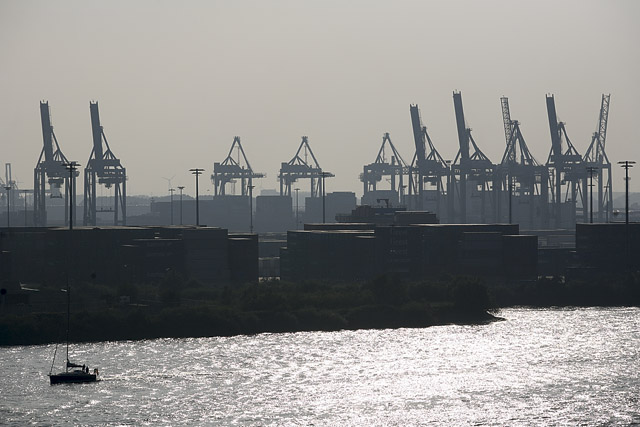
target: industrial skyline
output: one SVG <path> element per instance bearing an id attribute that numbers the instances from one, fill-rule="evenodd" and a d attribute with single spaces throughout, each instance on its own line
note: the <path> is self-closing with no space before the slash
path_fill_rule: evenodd
<path id="1" fill-rule="evenodd" d="M 185 186 L 185 193 L 194 194 L 189 168 L 205 168 L 207 177 L 213 172 L 213 163 L 223 161 L 235 136 L 239 136 L 254 170 L 267 175 L 254 181 L 254 195 L 265 189 L 277 189 L 279 164 L 288 161 L 305 134 L 320 164 L 336 176 L 327 181 L 327 191 L 347 190 L 362 196 L 361 167 L 373 161 L 386 131 L 403 157 L 409 161 L 415 150 L 408 105 L 420 104 L 422 120 L 442 157 L 453 161 L 458 150 L 458 138 L 451 92 L 459 89 L 465 96 L 465 116 L 479 146 L 493 163 L 499 164 L 505 145 L 500 97 L 507 96 L 536 161 L 544 163 L 551 147 L 544 95 L 554 93 L 559 109 L 558 120 L 565 122 L 577 151 L 585 154 L 597 125 L 601 93 L 612 93 L 607 152 L 613 165 L 614 190 L 622 189 L 624 173 L 615 162 L 640 159 L 640 147 L 635 143 L 635 113 L 640 110 L 640 55 L 635 47 L 640 31 L 633 23 L 640 15 L 640 5 L 632 1 L 542 2 L 521 5 L 503 1 L 434 3 L 405 1 L 391 5 L 381 2 L 263 3 L 250 1 L 229 4 L 149 2 L 99 4 L 95 2 L 64 1 L 55 3 L 0 1 L 0 55 L 4 58 L 0 73 L 0 132 L 1 162 L 11 163 L 19 188 L 32 188 L 32 173 L 43 144 L 37 103 L 49 100 L 56 136 L 66 157 L 85 166 L 93 146 L 87 103 L 99 100 L 102 120 L 115 152 L 127 168 L 128 194 L 168 195 L 166 176 L 172 176 L 173 186 Z M 213 183 L 202 179 L 201 194 L 213 194 Z M 629 190 L 639 191 L 632 179 Z"/>

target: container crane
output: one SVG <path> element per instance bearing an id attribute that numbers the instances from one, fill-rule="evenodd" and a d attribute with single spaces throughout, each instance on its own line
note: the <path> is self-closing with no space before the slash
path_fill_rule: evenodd
<path id="1" fill-rule="evenodd" d="M 72 204 L 75 210 L 76 203 L 75 180 L 78 175 L 77 170 L 73 175 L 74 184 L 70 187 L 69 173 L 65 167 L 69 162 L 61 150 L 52 126 L 50 109 L 48 101 L 40 101 L 40 110 L 43 140 L 43 146 L 34 171 L 34 226 L 47 226 L 46 199 L 46 184 L 48 183 L 50 188 L 49 192 L 51 198 L 62 198 L 62 187 L 64 186 L 65 225 L 68 225 L 69 196 L 72 198 Z M 69 194 L 72 187 L 73 194 Z"/>
<path id="2" fill-rule="evenodd" d="M 449 166 L 437 150 L 427 131 L 427 127 L 423 126 L 418 105 L 410 105 L 410 111 L 415 147 L 415 153 L 409 169 L 409 183 L 408 190 L 409 200 L 413 200 L 413 195 L 417 196 L 417 203 L 413 202 L 411 207 L 420 210 L 428 209 L 434 211 L 443 223 L 446 215 L 446 200 L 450 183 L 450 177 Z"/>
<path id="3" fill-rule="evenodd" d="M 511 119 L 508 97 L 501 97 L 501 104 L 506 146 L 501 162 L 496 168 L 494 188 L 496 195 L 495 201 L 496 221 L 504 221 L 504 210 L 503 206 L 508 205 L 508 222 L 518 222 L 530 229 L 538 227 L 546 228 L 548 221 L 547 205 L 548 191 L 548 169 L 544 166 L 540 165 L 532 155 L 521 132 L 519 121 Z M 518 209 L 513 209 L 514 199 L 518 202 Z M 527 210 L 523 212 L 520 206 L 527 206 Z"/>
<path id="4" fill-rule="evenodd" d="M 587 217 L 586 204 L 582 188 L 586 188 L 587 175 L 582 156 L 578 153 L 568 137 L 564 123 L 558 121 L 555 104 L 554 95 L 546 95 L 546 101 L 552 145 L 547 162 L 550 178 L 550 185 L 555 224 L 556 228 L 571 227 L 575 224 L 578 198 L 581 200 L 582 217 L 584 221 Z M 566 145 L 566 150 L 562 147 Z"/>
<path id="5" fill-rule="evenodd" d="M 293 158 L 287 163 L 282 162 L 278 178 L 280 182 L 280 196 L 291 196 L 291 186 L 299 179 L 310 179 L 310 189 L 311 197 L 320 197 L 323 193 L 322 184 L 323 186 L 323 177 L 334 177 L 334 174 L 322 170 L 308 142 L 308 136 L 303 136 L 300 144 Z M 308 156 L 311 156 L 312 163 L 308 163 Z"/>
<path id="6" fill-rule="evenodd" d="M 605 148 L 606 136 L 608 120 L 610 100 L 610 94 L 603 94 L 602 96 L 597 128 L 593 135 L 589 147 L 584 156 L 584 163 L 587 168 L 597 168 L 598 173 L 594 175 L 597 187 L 597 220 L 607 222 L 611 220 L 611 216 L 613 204 L 611 168 L 611 164 L 606 153 Z"/>
<path id="7" fill-rule="evenodd" d="M 408 167 L 400 154 L 392 143 L 389 133 L 385 133 L 383 136 L 382 144 L 378 152 L 375 162 L 364 166 L 360 179 L 364 186 L 363 200 L 363 204 L 372 204 L 373 200 L 382 197 L 381 194 L 387 195 L 387 200 L 391 200 L 394 203 L 402 203 L 404 183 L 404 177 L 408 172 Z M 390 190 L 383 190 L 378 188 L 378 183 L 385 177 L 389 177 L 390 181 Z M 391 153 L 388 160 L 385 149 L 387 146 Z"/>
<path id="8" fill-rule="evenodd" d="M 254 184 L 251 183 L 254 178 L 262 178 L 266 175 L 262 173 L 255 173 L 252 169 L 242 146 L 239 136 L 235 136 L 227 157 L 221 163 L 215 162 L 212 176 L 210 177 L 214 186 L 214 195 L 226 195 L 226 184 L 234 183 L 236 179 L 241 179 L 241 195 L 247 195 L 247 189 Z M 234 148 L 237 152 L 237 159 L 233 158 Z"/>
<path id="9" fill-rule="evenodd" d="M 98 183 L 108 188 L 114 187 L 114 209 L 101 210 L 101 212 L 114 212 L 114 225 L 126 225 L 126 170 L 111 150 L 100 122 L 98 102 L 90 102 L 90 111 L 92 130 L 93 147 L 88 161 L 84 171 L 84 225 L 96 225 L 97 215 L 96 189 Z"/>
<path id="10" fill-rule="evenodd" d="M 464 223 L 468 222 L 467 213 L 467 203 L 472 201 L 467 192 L 471 189 L 470 197 L 478 197 L 479 210 L 480 214 L 479 222 L 487 222 L 488 208 L 493 204 L 491 199 L 493 182 L 494 166 L 487 156 L 480 150 L 471 133 L 471 128 L 466 126 L 461 93 L 453 91 L 453 97 L 459 145 L 459 150 L 451 168 L 452 174 L 453 190 L 450 194 L 449 203 L 450 216 L 457 218 L 457 222 Z M 457 210 L 455 204 L 456 199 L 459 203 Z"/>

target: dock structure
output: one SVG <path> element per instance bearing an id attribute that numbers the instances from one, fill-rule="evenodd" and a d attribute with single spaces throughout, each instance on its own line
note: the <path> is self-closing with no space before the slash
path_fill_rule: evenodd
<path id="1" fill-rule="evenodd" d="M 51 114 L 48 101 L 40 101 L 40 110 L 43 141 L 43 147 L 34 170 L 34 180 L 33 201 L 34 225 L 42 227 L 47 226 L 46 194 L 49 193 L 50 198 L 64 198 L 65 211 L 64 216 L 65 225 L 67 226 L 69 199 L 73 200 L 71 204 L 75 210 L 76 202 L 75 186 L 71 181 L 76 179 L 78 172 L 74 172 L 70 177 L 65 167 L 70 162 L 61 150 L 51 122 Z M 45 188 L 48 183 L 49 191 Z"/>
<path id="2" fill-rule="evenodd" d="M 117 156 L 112 152 L 100 121 L 98 102 L 90 102 L 90 111 L 92 131 L 93 147 L 84 171 L 84 206 L 83 225 L 97 225 L 97 213 L 113 213 L 113 226 L 126 225 L 127 212 L 126 193 L 126 170 Z M 97 202 L 97 185 L 102 185 L 108 189 L 114 188 L 113 207 L 109 208 L 102 207 L 98 211 Z"/>
<path id="3" fill-rule="evenodd" d="M 494 204 L 495 220 L 499 222 L 518 223 L 528 229 L 543 229 L 548 227 L 548 188 L 549 182 L 548 169 L 537 161 L 530 152 L 520 128 L 520 122 L 511 118 L 509 103 L 507 97 L 501 97 L 501 105 L 506 145 L 502 160 L 495 170 L 494 181 L 494 187 L 496 195 Z"/>
<path id="4" fill-rule="evenodd" d="M 490 160 L 479 148 L 471 133 L 471 128 L 467 126 L 464 115 L 461 92 L 454 92 L 453 97 L 457 128 L 459 149 L 451 168 L 452 181 L 451 190 L 451 196 L 449 200 L 449 223 L 480 223 L 493 222 L 491 206 L 495 204 L 494 195 L 492 191 L 496 166 Z"/>
<path id="5" fill-rule="evenodd" d="M 309 179 L 310 183 L 310 191 L 311 197 L 321 197 L 324 193 L 323 187 L 325 178 L 334 177 L 333 173 L 323 170 L 317 160 L 309 144 L 307 136 L 302 136 L 302 140 L 295 154 L 290 161 L 281 164 L 280 172 L 278 176 L 280 184 L 280 195 L 292 197 L 292 185 L 300 179 Z"/>
<path id="6" fill-rule="evenodd" d="M 411 104 L 410 111 L 415 149 L 413 161 L 409 167 L 407 192 L 403 204 L 414 210 L 427 210 L 436 213 L 441 223 L 457 224 L 474 223 L 518 223 L 524 230 L 571 229 L 579 222 L 588 222 L 592 216 L 597 222 L 610 221 L 612 213 L 611 164 L 605 152 L 605 145 L 610 95 L 603 95 L 597 129 L 586 152 L 583 157 L 570 139 L 564 122 L 558 120 L 554 95 L 546 95 L 546 104 L 551 140 L 549 156 L 544 165 L 534 158 L 524 138 L 520 121 L 512 119 L 508 97 L 502 96 L 500 102 L 505 138 L 505 149 L 501 161 L 495 165 L 479 148 L 465 119 L 461 92 L 453 92 L 457 132 L 457 153 L 453 161 L 446 161 L 436 149 L 423 123 L 418 106 Z M 593 208 L 589 207 L 594 196 L 596 200 Z"/>
<path id="7" fill-rule="evenodd" d="M 379 203 L 383 201 L 388 204 L 397 205 L 404 203 L 404 191 L 406 179 L 409 172 L 408 166 L 392 142 L 389 133 L 384 133 L 382 143 L 374 162 L 363 167 L 363 171 L 360 175 L 360 179 L 363 184 L 363 192 L 362 203 L 371 205 Z M 390 185 L 388 189 L 380 188 L 379 185 L 383 180 L 388 180 Z"/>
<path id="8" fill-rule="evenodd" d="M 611 163 L 606 153 L 605 147 L 608 119 L 609 112 L 610 94 L 603 94 L 602 96 L 596 131 L 593 134 L 591 142 L 584 156 L 583 160 L 585 168 L 596 183 L 596 205 L 594 208 L 595 218 L 597 222 L 608 222 L 612 219 L 613 205 Z"/>
<path id="9" fill-rule="evenodd" d="M 415 151 L 409 170 L 409 182 L 406 203 L 408 207 L 417 210 L 429 210 L 435 213 L 444 221 L 447 215 L 447 198 L 450 193 L 451 181 L 450 167 L 437 150 L 427 131 L 427 127 L 423 125 L 418 104 L 410 105 L 410 111 Z"/>
<path id="10" fill-rule="evenodd" d="M 505 138 L 505 148 L 501 161 L 494 164 L 480 148 L 465 117 L 461 91 L 453 91 L 453 101 L 457 138 L 448 144 L 452 155 L 448 161 L 435 146 L 416 103 L 409 107 L 414 147 L 412 161 L 407 163 L 391 139 L 390 133 L 384 133 L 375 161 L 364 165 L 359 178 L 364 188 L 360 204 L 378 207 L 403 206 L 411 210 L 433 212 L 442 224 L 518 223 L 523 230 L 572 229 L 579 222 L 609 222 L 613 220 L 613 195 L 610 160 L 605 149 L 611 95 L 602 94 L 597 126 L 583 157 L 569 137 L 565 123 L 559 120 L 554 94 L 546 94 L 546 108 L 550 137 L 549 156 L 544 164 L 534 158 L 524 137 L 520 121 L 512 119 L 509 100 L 505 95 L 499 99 Z M 348 214 L 347 207 L 352 209 L 354 193 L 339 191 L 327 194 L 326 179 L 336 176 L 322 167 L 304 135 L 294 155 L 288 162 L 281 163 L 278 175 L 279 193 L 264 191 L 253 199 L 254 179 L 267 176 L 252 169 L 239 136 L 235 136 L 226 158 L 214 164 L 211 180 L 214 188 L 209 224 L 241 231 L 255 228 L 260 232 L 281 232 L 293 227 L 300 228 L 300 212 L 304 221 L 334 222 L 336 215 Z M 97 102 L 90 102 L 93 147 L 84 171 L 83 225 L 104 225 L 106 221 L 98 219 L 98 214 L 112 213 L 114 226 L 127 225 L 126 169 L 111 150 L 100 121 Z M 61 151 L 52 127 L 48 102 L 40 102 L 43 148 L 34 172 L 34 224 L 38 226 L 52 225 L 47 217 L 45 185 L 50 184 L 49 194 L 53 198 L 76 198 L 70 193 L 75 175 L 69 177 L 64 166 L 68 161 Z M 97 208 L 96 186 L 113 188 L 113 206 Z M 166 222 L 162 217 L 164 210 L 159 202 L 156 207 L 160 214 L 147 215 L 152 224 L 160 225 Z M 300 180 L 309 180 L 308 190 L 296 185 Z M 76 202 L 64 203 L 64 209 L 75 209 Z M 143 219 L 135 219 L 134 224 L 145 225 Z M 299 195 L 304 196 L 304 206 L 301 210 Z M 173 202 L 166 211 L 173 215 Z M 181 208 L 189 209 L 188 201 Z M 64 222 L 70 216 L 65 211 Z M 293 210 L 295 194 L 295 216 Z"/>
<path id="11" fill-rule="evenodd" d="M 552 221 L 555 228 L 571 227 L 578 220 L 585 222 L 587 218 L 587 205 L 584 190 L 586 190 L 587 171 L 582 157 L 569 139 L 564 123 L 558 121 L 555 104 L 554 95 L 546 95 L 548 118 L 552 144 L 547 163 L 550 179 Z"/>
<path id="12" fill-rule="evenodd" d="M 221 162 L 215 162 L 211 179 L 214 186 L 214 196 L 223 196 L 227 194 L 227 187 L 232 186 L 232 194 L 238 193 L 235 185 L 239 180 L 240 186 L 240 195 L 244 196 L 248 195 L 253 186 L 253 179 L 266 177 L 264 173 L 254 172 L 249 162 L 243 147 L 239 136 L 235 136 L 228 154 L 226 158 Z M 236 157 L 233 156 L 235 150 Z"/>

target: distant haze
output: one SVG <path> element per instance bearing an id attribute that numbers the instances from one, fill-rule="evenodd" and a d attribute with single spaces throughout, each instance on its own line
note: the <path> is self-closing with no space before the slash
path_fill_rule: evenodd
<path id="1" fill-rule="evenodd" d="M 545 104 L 545 94 L 554 93 L 558 115 L 576 148 L 583 155 L 596 128 L 602 93 L 612 93 L 606 149 L 611 161 L 640 160 L 640 133 L 637 128 L 640 111 L 640 1 L 572 1 L 331 1 L 16 1 L 0 0 L 0 163 L 11 163 L 20 188 L 33 188 L 33 169 L 43 146 L 38 101 L 49 100 L 56 135 L 66 156 L 85 165 L 92 147 L 88 101 L 99 100 L 101 121 L 112 149 L 127 169 L 129 194 L 167 195 L 169 177 L 173 186 L 185 185 L 185 193 L 194 194 L 194 180 L 188 168 L 205 168 L 200 193 L 213 192 L 209 177 L 215 163 L 225 159 L 235 135 L 239 135 L 254 170 L 268 175 L 256 183 L 255 195 L 262 189 L 278 188 L 277 175 L 281 163 L 290 160 L 305 134 L 321 166 L 337 176 L 327 181 L 327 191 L 363 191 L 358 176 L 364 165 L 374 161 L 385 131 L 408 163 L 414 152 L 408 105 L 419 104 L 423 121 L 443 158 L 452 160 L 458 150 L 452 91 L 461 90 L 468 124 L 479 146 L 495 164 L 501 160 L 505 145 L 499 97 L 509 96 L 512 118 L 520 121 L 523 134 L 537 161 L 545 163 L 551 146 Z M 614 166 L 614 191 L 624 191 L 623 170 Z M 639 192 L 640 166 L 632 170 L 631 189 Z M 308 182 L 297 185 L 306 191 Z"/>

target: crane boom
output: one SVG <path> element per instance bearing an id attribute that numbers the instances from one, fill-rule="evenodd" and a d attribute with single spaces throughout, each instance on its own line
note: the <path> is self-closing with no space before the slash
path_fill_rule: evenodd
<path id="1" fill-rule="evenodd" d="M 414 105 L 410 105 L 410 112 L 415 145 L 416 149 L 417 163 L 420 168 L 424 163 L 425 158 L 426 154 L 426 148 L 424 138 L 423 130 L 421 122 L 420 114 L 418 104 Z"/>
<path id="2" fill-rule="evenodd" d="M 552 154 L 555 158 L 555 162 L 559 162 L 563 154 L 562 151 L 561 141 L 558 123 L 554 97 L 553 95 L 546 95 L 546 101 L 548 116 L 549 126 L 551 135 L 552 145 Z"/>
<path id="3" fill-rule="evenodd" d="M 458 134 L 460 151 L 461 160 L 465 161 L 469 159 L 469 133 L 467 130 L 465 122 L 464 115 L 462 100 L 460 92 L 454 92 L 453 95 L 455 115 L 456 115 L 457 130 Z"/>
<path id="4" fill-rule="evenodd" d="M 604 156 L 607 127 L 609 110 L 610 94 L 602 94 L 601 106 L 598 124 L 598 137 L 599 141 L 596 159 L 599 163 Z"/>
<path id="5" fill-rule="evenodd" d="M 98 106 L 98 101 L 94 102 L 90 102 L 90 112 L 92 128 L 93 143 L 93 147 L 95 159 L 103 160 L 102 135 L 102 127 L 100 123 L 99 113 Z"/>
<path id="6" fill-rule="evenodd" d="M 501 97 L 501 105 L 503 121 L 504 129 L 506 144 L 509 145 L 511 141 L 513 128 L 512 121 L 510 117 L 510 111 L 508 99 L 507 97 Z"/>
<path id="7" fill-rule="evenodd" d="M 41 100 L 40 107 L 42 128 L 44 149 L 45 161 L 47 164 L 52 163 L 54 158 L 53 141 L 53 136 L 52 138 L 53 131 L 52 124 L 51 126 L 50 111 L 48 101 L 42 102 Z"/>

